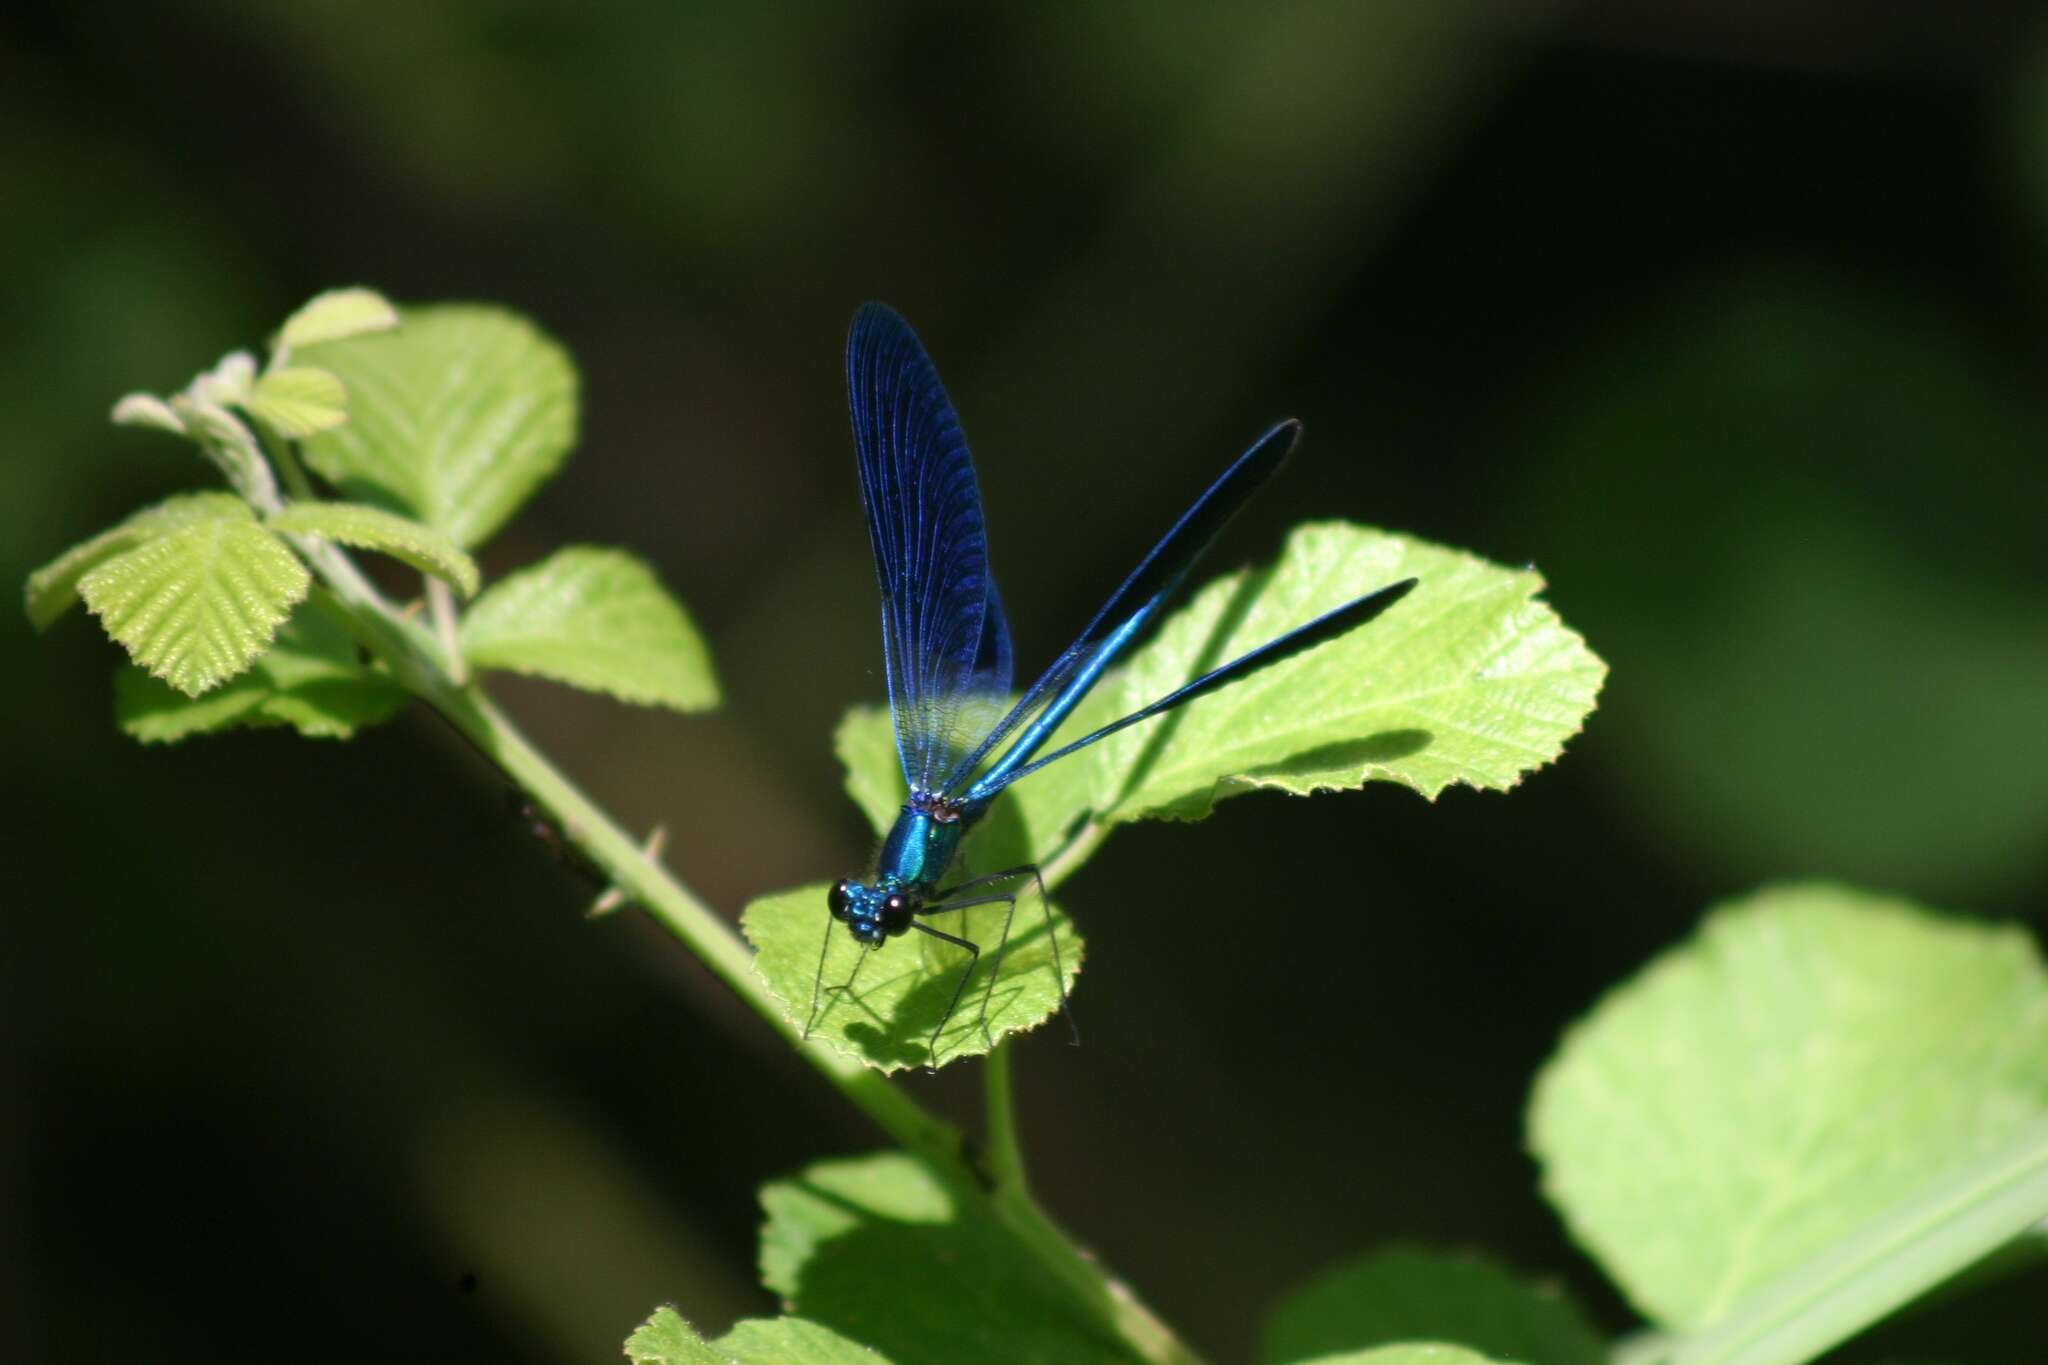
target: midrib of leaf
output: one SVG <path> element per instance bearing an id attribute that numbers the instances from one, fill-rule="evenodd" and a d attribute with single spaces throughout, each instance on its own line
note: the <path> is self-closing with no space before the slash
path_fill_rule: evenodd
<path id="1" fill-rule="evenodd" d="M 353 358 L 349 376 L 351 412 L 391 431 L 396 439 L 388 446 L 380 441 L 360 446 L 360 458 L 379 471 L 379 480 L 394 490 L 414 497 L 423 493 L 423 483 L 412 475 L 412 464 L 406 452 L 417 452 L 421 443 L 419 432 L 402 397 L 412 386 L 404 373 L 395 374 L 374 349 Z M 432 516 L 438 510 L 423 505 L 415 509 L 424 516 Z"/>
<path id="2" fill-rule="evenodd" d="M 566 390 L 551 386 L 545 394 L 537 394 L 527 379 L 532 370 L 542 363 L 548 351 L 544 342 L 530 332 L 492 329 L 493 349 L 449 375 L 449 384 L 469 395 L 469 406 L 460 409 L 445 429 L 442 453 L 467 454 L 459 465 L 437 461 L 433 466 L 449 486 L 470 488 L 470 506 L 488 506 L 501 500 L 505 486 L 527 476 L 522 465 L 499 458 L 513 437 L 531 431 L 553 406 L 560 403 Z M 468 379 L 471 369 L 496 376 L 495 383 L 484 387 Z M 515 370 L 507 358 L 516 351 L 523 354 Z M 498 412 L 495 424 L 486 418 L 493 408 Z"/>
<path id="3" fill-rule="evenodd" d="M 1807 1361 L 2011 1240 L 2048 1214 L 2048 1120 L 2037 1120 L 2011 1141 L 1815 1255 L 1746 1298 L 1752 1307 L 1672 1343 L 1670 1365 L 1793 1365 Z"/>

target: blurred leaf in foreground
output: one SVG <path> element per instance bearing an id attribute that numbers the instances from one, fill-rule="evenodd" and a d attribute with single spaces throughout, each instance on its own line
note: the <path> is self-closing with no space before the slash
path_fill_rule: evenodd
<path id="1" fill-rule="evenodd" d="M 1606 1344 L 1578 1308 L 1554 1289 L 1531 1284 L 1483 1257 L 1395 1246 L 1331 1267 L 1283 1300 L 1268 1318 L 1261 1357 L 1270 1365 L 1284 1365 L 1341 1349 L 1403 1341 L 1454 1340 L 1498 1356 L 1548 1365 L 1600 1365 L 1607 1360 Z"/>
<path id="2" fill-rule="evenodd" d="M 1906 902 L 1814 883 L 1774 888 L 1713 911 L 1694 938 L 1651 963 L 1572 1028 L 1537 1080 L 1529 1115 L 1530 1142 L 1543 1167 L 1544 1189 L 1575 1234 L 1648 1318 L 1670 1329 L 1711 1325 L 1747 1295 L 1948 1174 L 1999 1150 L 2048 1115 L 2048 971 L 2025 931 L 1937 918 Z"/>
<path id="3" fill-rule="evenodd" d="M 794 1312 L 874 1346 L 898 1365 L 955 1365 L 961 1361 L 1057 1360 L 1065 1365 L 1128 1364 L 1128 1352 L 1087 1320 L 1039 1259 L 1026 1255 L 1007 1228 L 967 1216 L 949 1191 L 918 1162 L 897 1152 L 818 1163 L 795 1178 L 769 1183 L 760 1196 L 768 1217 L 761 1244 L 762 1279 Z"/>

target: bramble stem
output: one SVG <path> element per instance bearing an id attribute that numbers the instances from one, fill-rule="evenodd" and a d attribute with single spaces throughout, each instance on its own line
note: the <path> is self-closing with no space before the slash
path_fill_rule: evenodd
<path id="1" fill-rule="evenodd" d="M 1010 1096 L 1008 1051 L 990 1054 L 989 1182 L 969 1163 L 960 1131 L 931 1115 L 875 1071 L 822 1045 L 802 1046 L 798 1031 L 753 971 L 751 952 L 726 921 L 663 867 L 531 743 L 476 683 L 456 683 L 441 639 L 423 625 L 392 612 L 340 548 L 320 544 L 310 558 L 324 580 L 315 600 L 390 668 L 394 677 L 435 710 L 521 789 L 618 888 L 669 930 L 831 1083 L 901 1147 L 923 1161 L 963 1205 L 978 1205 L 990 1219 L 1010 1229 L 1025 1253 L 1039 1260 L 1074 1296 L 1082 1310 L 1145 1361 L 1160 1365 L 1199 1365 L 1199 1360 L 1124 1286 L 1106 1273 L 1039 1209 L 1028 1193 Z"/>

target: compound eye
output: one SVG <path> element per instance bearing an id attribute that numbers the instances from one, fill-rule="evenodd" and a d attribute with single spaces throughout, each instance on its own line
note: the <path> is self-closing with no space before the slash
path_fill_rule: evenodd
<path id="1" fill-rule="evenodd" d="M 844 922 L 847 917 L 850 883 L 843 879 L 834 884 L 828 891 L 827 899 L 829 911 L 835 919 Z"/>
<path id="2" fill-rule="evenodd" d="M 913 914 L 911 904 L 907 897 L 900 893 L 891 893 L 882 903 L 881 920 L 886 931 L 892 934 L 902 933 L 909 926 Z"/>

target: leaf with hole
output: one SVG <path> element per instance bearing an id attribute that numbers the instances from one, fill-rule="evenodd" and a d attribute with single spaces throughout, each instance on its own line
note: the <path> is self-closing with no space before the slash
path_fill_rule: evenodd
<path id="1" fill-rule="evenodd" d="M 464 616 L 459 637 L 463 655 L 473 666 L 534 675 L 638 703 L 694 712 L 715 707 L 720 697 L 706 646 L 686 612 L 643 562 L 621 551 L 579 545 L 565 549 L 494 584 Z"/>
<path id="2" fill-rule="evenodd" d="M 419 523 L 378 508 L 357 504 L 317 501 L 293 503 L 267 521 L 272 530 L 289 534 L 312 534 L 357 548 L 384 553 L 424 573 L 441 577 L 465 596 L 474 595 L 481 579 L 475 562 L 447 537 Z"/>
<path id="3" fill-rule="evenodd" d="M 306 442 L 305 461 L 348 496 L 415 517 L 469 549 L 489 538 L 557 469 L 575 441 L 578 406 L 577 374 L 564 350 L 525 319 L 499 308 L 451 304 L 404 309 L 400 329 L 325 343 L 319 351 L 320 364 L 340 377 L 349 395 L 349 422 Z"/>
<path id="4" fill-rule="evenodd" d="M 195 697 L 245 670 L 269 647 L 277 629 L 309 588 L 310 576 L 303 563 L 237 499 L 216 496 L 203 503 L 179 508 L 181 523 L 97 564 L 76 581 L 77 594 L 139 665 L 187 695 Z"/>

